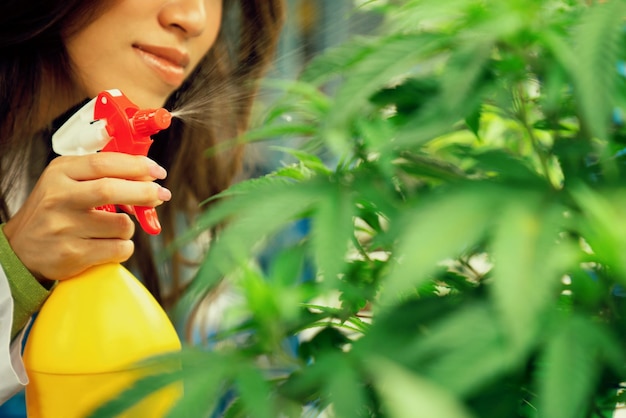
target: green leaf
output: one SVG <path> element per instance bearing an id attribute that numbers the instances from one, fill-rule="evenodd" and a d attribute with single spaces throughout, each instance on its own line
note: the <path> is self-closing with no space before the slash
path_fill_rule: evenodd
<path id="1" fill-rule="evenodd" d="M 452 56 L 447 61 L 444 74 L 441 78 L 441 110 L 468 109 L 461 112 L 466 116 L 474 112 L 479 102 L 473 100 L 473 95 L 478 93 L 484 86 L 489 84 L 492 79 L 487 70 L 489 61 L 494 51 L 495 39 L 485 36 L 479 39 L 475 39 L 465 45 L 456 46 Z"/>
<path id="2" fill-rule="evenodd" d="M 439 80 L 433 76 L 427 76 L 420 78 L 411 77 L 405 80 L 400 84 L 395 86 L 385 88 L 374 94 L 370 100 L 377 105 L 381 107 L 394 106 L 396 112 L 404 116 L 419 110 L 435 96 L 440 93 L 440 89 Z"/>
<path id="3" fill-rule="evenodd" d="M 322 376 L 323 371 L 319 370 L 319 365 L 315 363 L 306 367 L 306 373 L 299 372 L 291 374 L 287 380 L 282 385 L 278 386 L 278 391 L 282 397 L 289 399 L 299 404 L 320 406 L 323 402 L 323 407 L 327 406 L 327 399 L 320 396 Z"/>
<path id="4" fill-rule="evenodd" d="M 141 402 L 145 397 L 147 401 L 154 403 L 156 398 L 148 398 L 151 394 L 164 400 L 176 393 L 181 380 L 182 372 L 178 371 L 145 377 L 135 382 L 130 388 L 125 390 L 114 398 L 97 408 L 94 412 L 89 415 L 89 418 L 108 418 L 114 416 L 118 416 Z M 177 399 L 173 396 L 172 400 Z"/>
<path id="5" fill-rule="evenodd" d="M 208 416 L 217 408 L 222 398 L 226 393 L 231 382 L 237 370 L 238 363 L 236 357 L 217 353 L 200 351 L 196 349 L 187 349 L 182 351 L 180 356 L 183 366 L 182 370 L 184 390 L 184 395 L 178 403 L 167 413 L 167 418 L 184 418 L 192 416 Z"/>
<path id="6" fill-rule="evenodd" d="M 357 117 L 354 122 L 355 130 L 358 134 L 359 138 L 363 142 L 365 150 L 376 149 L 380 149 L 382 144 L 392 140 L 395 133 L 395 128 L 388 118 L 378 117 L 371 118 L 369 117 Z"/>
<path id="7" fill-rule="evenodd" d="M 586 417 L 590 406 L 590 396 L 592 396 L 601 366 L 598 356 L 600 351 L 598 346 L 596 337 L 599 333 L 596 325 L 585 318 L 575 317 L 561 321 L 549 340 L 540 360 L 540 370 L 538 374 L 539 398 L 539 417 L 581 418 Z"/>
<path id="8" fill-rule="evenodd" d="M 470 157 L 478 163 L 472 168 L 479 174 L 489 176 L 496 176 L 496 180 L 501 180 L 507 182 L 514 182 L 518 184 L 525 184 L 530 185 L 534 183 L 538 186 L 544 184 L 543 180 L 531 166 L 530 162 L 524 158 L 517 157 L 505 149 L 489 149 L 487 150 L 478 152 Z"/>
<path id="9" fill-rule="evenodd" d="M 351 119 L 357 112 L 361 112 L 368 107 L 370 97 L 394 77 L 402 76 L 413 67 L 418 64 L 420 59 L 432 52 L 439 43 L 439 37 L 422 34 L 420 35 L 412 35 L 394 36 L 382 39 L 380 44 L 367 55 L 351 70 L 350 75 L 340 87 L 321 134 L 327 140 L 329 147 L 342 156 L 349 149 L 348 139 L 345 135 Z"/>
<path id="10" fill-rule="evenodd" d="M 626 259 L 624 255 L 626 251 L 626 224 L 622 221 L 626 215 L 626 195 L 621 187 L 604 190 L 593 190 L 583 185 L 575 185 L 570 188 L 571 194 L 582 213 L 574 218 L 576 227 L 593 251 L 593 257 L 611 268 L 616 274 L 614 279 L 626 284 Z"/>
<path id="11" fill-rule="evenodd" d="M 292 164 L 292 165 L 281 167 L 276 169 L 272 174 L 277 177 L 299 181 L 305 181 L 311 177 L 310 170 L 306 168 L 301 165 Z"/>
<path id="12" fill-rule="evenodd" d="M 272 282 L 275 285 L 279 287 L 291 287 L 298 283 L 302 278 L 302 272 L 305 260 L 305 247 L 299 244 L 298 246 L 290 247 L 277 253 L 277 254 L 273 256 L 269 268 L 268 277 Z"/>
<path id="13" fill-rule="evenodd" d="M 185 347 L 182 351 L 172 354 L 154 357 L 146 360 L 143 364 L 147 367 L 162 368 L 155 369 L 156 373 L 138 380 L 129 388 L 124 391 L 115 398 L 98 408 L 89 418 L 96 418 L 117 416 L 140 402 L 148 402 L 152 411 L 160 401 L 165 408 L 162 412 L 165 416 L 175 418 L 193 416 L 204 416 L 216 406 L 220 396 L 225 389 L 224 383 L 235 366 L 230 357 L 213 353 L 207 353 Z M 171 399 L 171 405 L 165 404 Z"/>
<path id="14" fill-rule="evenodd" d="M 596 3 L 583 16 L 581 24 L 574 35 L 577 61 L 575 66 L 569 69 L 574 72 L 577 83 L 579 102 L 585 122 L 589 125 L 590 133 L 597 138 L 603 139 L 607 138 L 607 130 L 614 104 L 611 99 L 612 93 L 615 87 L 617 77 L 616 64 L 619 58 L 621 46 L 620 42 L 624 29 L 624 15 L 626 11 L 626 4 L 622 1 L 610 1 L 603 4 Z"/>
<path id="15" fill-rule="evenodd" d="M 305 69 L 300 77 L 301 80 L 315 85 L 320 85 L 327 82 L 331 79 L 339 76 L 377 48 L 376 38 L 356 37 L 349 42 L 343 43 L 328 50 L 324 53 L 315 57 Z"/>
<path id="16" fill-rule="evenodd" d="M 272 87 L 284 92 L 284 96 L 269 108 L 268 113 L 263 122 L 264 124 L 275 123 L 277 118 L 287 116 L 292 117 L 297 114 L 300 117 L 305 115 L 309 118 L 318 118 L 326 114 L 331 104 L 331 99 L 327 96 L 314 84 L 299 80 L 265 80 L 261 83 L 267 87 Z"/>
<path id="17" fill-rule="evenodd" d="M 226 410 L 223 415 L 223 418 L 247 418 L 245 412 L 243 404 L 241 398 L 237 398 L 232 401 L 228 406 Z"/>
<path id="18" fill-rule="evenodd" d="M 396 263 L 389 275 L 382 283 L 381 304 L 385 305 L 409 293 L 414 293 L 418 287 L 430 279 L 429 275 L 435 271 L 440 263 L 455 258 L 463 251 L 469 248 L 481 239 L 490 226 L 501 200 L 507 193 L 495 188 L 466 186 L 462 189 L 450 190 L 445 194 L 423 202 L 407 212 L 404 219 L 400 219 L 396 228 L 401 228 L 399 248 L 395 256 Z"/>
<path id="19" fill-rule="evenodd" d="M 461 20 L 468 6 L 475 4 L 475 0 L 449 0 L 445 2 L 416 0 L 405 0 L 399 4 L 398 10 L 389 15 L 388 31 L 399 33 L 406 31 L 416 31 L 423 27 L 444 30 L 454 21 Z"/>
<path id="20" fill-rule="evenodd" d="M 346 259 L 349 246 L 354 233 L 353 221 L 356 210 L 350 190 L 346 187 L 330 184 L 327 188 L 324 197 L 319 200 L 315 211 L 312 217 L 312 243 L 318 274 L 324 275 L 323 285 L 330 287 L 334 287 L 339 277 L 347 268 Z"/>
<path id="21" fill-rule="evenodd" d="M 354 365 L 347 359 L 339 357 L 335 363 L 337 365 L 330 376 L 329 389 L 331 396 L 331 400 L 335 416 L 345 418 L 358 418 L 363 416 L 362 412 L 366 404 L 366 398 L 361 381 L 361 379 Z"/>
<path id="22" fill-rule="evenodd" d="M 476 135 L 476 137 L 479 137 L 480 123 L 482 112 L 482 106 L 477 106 L 475 110 L 470 113 L 465 119 L 466 124 L 470 131 Z"/>
<path id="23" fill-rule="evenodd" d="M 323 364 L 327 364 L 325 362 L 333 361 L 336 357 L 331 356 L 331 353 L 342 352 L 346 345 L 350 343 L 349 338 L 336 327 L 327 326 L 322 329 L 313 336 L 310 340 L 302 342 L 299 354 L 303 360 L 308 362 L 313 359 L 318 360 L 320 357 L 325 359 Z"/>
<path id="24" fill-rule="evenodd" d="M 624 1 L 612 1 L 602 4 L 598 3 L 586 10 L 574 35 L 574 45 L 570 44 L 567 39 L 552 31 L 545 31 L 541 36 L 546 45 L 565 71 L 569 73 L 575 88 L 576 103 L 580 111 L 582 127 L 585 132 L 591 138 L 607 139 L 609 125 L 614 103 L 611 99 L 612 93 L 615 88 L 617 76 L 616 65 L 619 59 L 620 45 L 620 37 L 623 31 L 623 18 L 626 7 Z"/>
<path id="25" fill-rule="evenodd" d="M 285 227 L 311 209 L 324 195 L 324 189 L 316 184 L 268 184 L 260 183 L 257 187 L 247 193 L 235 195 L 211 208 L 200 217 L 192 232 L 207 230 L 229 219 L 228 225 L 220 233 L 220 239 L 213 242 L 205 259 L 201 265 L 196 278 L 189 287 L 178 305 L 177 315 L 184 315 L 185 306 L 195 306 L 202 296 L 226 275 L 232 272 L 239 266 L 244 266 L 249 263 L 254 252 L 266 237 Z"/>
<path id="26" fill-rule="evenodd" d="M 245 180 L 237 183 L 220 193 L 215 195 L 203 202 L 203 206 L 212 201 L 220 200 L 224 198 L 248 193 L 252 193 L 256 191 L 260 188 L 268 188 L 285 186 L 294 183 L 283 177 L 278 176 L 274 173 L 270 173 L 270 174 L 260 177 Z M 227 207 L 223 212 L 226 213 L 236 209 L 237 204 L 236 202 Z M 201 225 L 202 230 L 210 227 L 208 220 L 205 225 Z M 223 217 L 227 216 L 225 213 Z"/>
<path id="27" fill-rule="evenodd" d="M 305 123 L 300 124 L 284 122 L 273 124 L 265 125 L 261 127 L 250 130 L 245 133 L 238 138 L 239 142 L 246 143 L 258 141 L 275 139 L 280 137 L 289 136 L 293 137 L 302 136 L 311 136 L 317 134 L 317 129 L 314 125 Z"/>
<path id="28" fill-rule="evenodd" d="M 300 150 L 277 146 L 273 146 L 269 149 L 280 151 L 291 155 L 296 158 L 306 167 L 319 174 L 324 175 L 329 175 L 332 173 L 330 169 L 326 167 L 326 165 L 319 156 Z"/>
<path id="29" fill-rule="evenodd" d="M 443 312 L 437 317 L 427 322 L 420 322 L 421 318 L 411 317 L 413 322 L 419 325 L 420 332 L 415 332 L 403 338 L 401 346 L 391 348 L 390 352 L 394 360 L 409 366 L 414 370 L 419 370 L 422 375 L 445 388 L 456 396 L 463 397 L 474 394 L 478 388 L 482 388 L 500 377 L 508 375 L 524 358 L 503 343 L 503 333 L 493 310 L 485 301 L 473 303 L 468 302 L 451 312 Z M 391 345 L 394 337 L 389 335 L 385 341 L 380 339 L 372 348 L 372 352 L 385 354 L 377 344 Z M 436 301 L 430 300 L 430 304 L 448 306 L 448 311 L 456 308 L 452 301 Z M 417 301 L 413 304 L 424 304 L 426 301 Z M 373 329 L 371 335 L 375 336 L 374 332 L 381 332 L 377 329 Z M 387 328 L 394 326 L 386 323 Z"/>
<path id="30" fill-rule="evenodd" d="M 427 178 L 447 181 L 451 182 L 468 177 L 462 170 L 455 165 L 441 159 L 433 158 L 427 155 L 419 155 L 411 153 L 401 153 L 402 158 L 395 163 L 398 168 L 410 175 L 420 178 Z"/>
<path id="31" fill-rule="evenodd" d="M 445 63 L 444 72 L 440 82 L 441 94 L 434 98 L 420 111 L 411 117 L 407 121 L 398 131 L 395 140 L 386 144 L 381 148 L 381 152 L 386 153 L 390 148 L 401 147 L 415 147 L 450 132 L 456 130 L 455 125 L 469 116 L 475 111 L 486 92 L 493 88 L 490 82 L 484 80 L 488 61 L 493 51 L 493 39 L 486 37 L 480 43 L 465 45 L 455 52 Z"/>
<path id="32" fill-rule="evenodd" d="M 371 371 L 373 382 L 382 399 L 384 407 L 390 418 L 431 418 L 435 417 L 456 418 L 471 418 L 472 416 L 459 400 L 443 388 L 424 378 L 387 360 L 371 358 L 368 366 Z"/>
<path id="33" fill-rule="evenodd" d="M 274 418 L 278 416 L 275 410 L 272 399 L 271 390 L 271 386 L 264 375 L 255 367 L 243 367 L 236 379 L 236 385 L 237 391 L 243 401 L 243 405 L 248 417 L 255 418 Z"/>
<path id="34" fill-rule="evenodd" d="M 541 194 L 518 194 L 517 198 L 504 208 L 500 214 L 493 244 L 493 282 L 492 293 L 494 302 L 514 349 L 524 350 L 536 335 L 542 325 L 541 317 L 546 314 L 546 310 L 557 297 L 561 281 L 567 270 L 577 259 L 578 253 L 571 243 L 559 237 L 565 223 L 564 210 L 560 205 L 549 206 L 542 202 Z"/>

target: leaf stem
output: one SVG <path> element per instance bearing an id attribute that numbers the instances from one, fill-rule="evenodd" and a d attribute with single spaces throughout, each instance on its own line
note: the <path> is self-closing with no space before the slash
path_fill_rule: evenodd
<path id="1" fill-rule="evenodd" d="M 513 95 L 518 97 L 518 110 L 516 113 L 519 121 L 529 136 L 531 144 L 535 153 L 539 159 L 542 169 L 544 177 L 546 178 L 553 189 L 557 189 L 554 185 L 550 174 L 550 170 L 547 156 L 543 149 L 541 144 L 529 122 L 528 113 L 526 107 L 528 100 L 524 91 L 524 87 L 522 84 L 518 84 L 516 94 Z"/>

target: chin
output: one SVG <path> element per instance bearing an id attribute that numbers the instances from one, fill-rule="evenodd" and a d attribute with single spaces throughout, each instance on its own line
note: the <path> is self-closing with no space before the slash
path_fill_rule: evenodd
<path id="1" fill-rule="evenodd" d="M 147 109 L 163 107 L 167 99 L 171 93 L 170 91 L 154 91 L 146 89 L 139 89 L 135 86 L 124 85 L 124 83 L 120 83 L 116 85 L 111 84 L 106 87 L 99 89 L 89 89 L 90 97 L 96 97 L 101 91 L 113 89 L 117 89 L 119 90 L 140 109 Z"/>

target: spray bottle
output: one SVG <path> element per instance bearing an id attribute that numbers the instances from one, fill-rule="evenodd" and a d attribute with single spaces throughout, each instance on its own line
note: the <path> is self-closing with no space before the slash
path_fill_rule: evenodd
<path id="1" fill-rule="evenodd" d="M 30 382 L 26 389 L 27 411 L 29 418 L 75 418 L 87 416 L 100 405 L 113 398 L 140 378 L 156 371 L 136 366 L 138 362 L 151 356 L 180 350 L 181 344 L 174 328 L 162 308 L 147 290 L 129 271 L 119 264 L 106 264 L 93 267 L 75 277 L 60 281 L 44 304 L 29 334 L 24 353 L 24 361 Z M 108 90 L 101 93 L 75 113 L 53 136 L 53 149 L 59 155 L 79 155 L 103 151 L 122 152 L 137 155 L 146 155 L 152 142 L 150 136 L 170 126 L 171 114 L 164 108 L 141 110 L 118 90 Z M 181 395 L 181 385 L 171 385 L 146 398 L 125 413 L 124 417 L 162 417 Z M 154 208 L 135 206 L 132 210 L 145 232 L 158 235 L 161 228 Z M 115 205 L 107 205 L 97 209 L 116 211 Z"/>

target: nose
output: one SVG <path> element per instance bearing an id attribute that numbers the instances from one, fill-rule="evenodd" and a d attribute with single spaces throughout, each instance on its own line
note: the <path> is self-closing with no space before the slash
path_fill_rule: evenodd
<path id="1" fill-rule="evenodd" d="M 159 21 L 162 26 L 171 30 L 175 30 L 181 32 L 183 36 L 187 38 L 194 37 L 201 35 L 205 29 L 207 24 L 207 13 L 205 0 L 173 0 L 167 2 L 161 9 L 159 16 Z"/>

